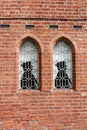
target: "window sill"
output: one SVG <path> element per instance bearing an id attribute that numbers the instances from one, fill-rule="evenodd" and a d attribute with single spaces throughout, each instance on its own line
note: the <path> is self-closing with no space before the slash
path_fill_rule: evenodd
<path id="1" fill-rule="evenodd" d="M 51 89 L 51 92 L 53 93 L 57 93 L 60 94 L 58 93 L 65 94 L 71 94 L 76 92 L 74 89 L 70 88 L 64 88 L 60 89 L 55 88 Z"/>

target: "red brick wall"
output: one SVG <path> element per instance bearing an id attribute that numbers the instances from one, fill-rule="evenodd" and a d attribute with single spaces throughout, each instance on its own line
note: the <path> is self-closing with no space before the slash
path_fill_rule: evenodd
<path id="1" fill-rule="evenodd" d="M 0 0 L 0 24 L 8 24 L 11 26 L 8 28 L 0 28 L 0 130 L 87 130 L 87 0 L 56 0 Z M 28 37 L 34 39 L 38 42 L 40 53 L 40 90 L 21 90 L 19 87 L 19 63 L 18 65 L 19 59 L 19 48 L 23 40 Z M 57 40 L 62 37 L 69 40 L 72 44 L 74 48 L 73 55 L 73 89 L 69 90 L 70 89 L 53 89 L 53 49 L 55 44 Z M 24 25 L 31 24 L 35 25 L 35 29 L 26 29 Z M 53 24 L 58 25 L 59 29 L 50 29 L 49 26 Z M 83 29 L 74 29 L 72 25 L 81 25 Z"/>

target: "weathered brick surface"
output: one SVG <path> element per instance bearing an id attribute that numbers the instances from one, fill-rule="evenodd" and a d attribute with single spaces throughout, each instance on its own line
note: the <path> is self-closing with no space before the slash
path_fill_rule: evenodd
<path id="1" fill-rule="evenodd" d="M 9 24 L 11 28 L 0 28 L 0 130 L 87 130 L 87 19 L 86 21 L 87 15 L 87 0 L 0 0 L 0 24 Z M 37 42 L 39 47 L 40 55 L 40 90 L 20 90 L 19 85 L 19 48 L 22 43 L 23 39 L 26 39 L 27 37 L 34 38 Z M 71 90 L 64 89 L 59 90 L 53 89 L 53 49 L 57 40 L 58 40 L 62 37 L 70 41 L 72 45 L 73 49 L 73 89 Z M 35 29 L 26 29 L 24 25 L 31 24 L 35 25 Z M 50 29 L 48 26 L 53 24 L 58 25 L 59 29 Z M 83 29 L 73 29 L 73 25 L 81 25 Z M 21 19 L 25 17 L 27 19 Z M 40 18 L 46 18 L 41 20 Z"/>

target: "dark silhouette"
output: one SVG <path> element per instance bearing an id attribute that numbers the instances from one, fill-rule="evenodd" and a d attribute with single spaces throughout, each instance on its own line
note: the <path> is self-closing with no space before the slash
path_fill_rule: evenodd
<path id="1" fill-rule="evenodd" d="M 71 88 L 72 83 L 67 74 L 66 71 L 67 67 L 66 69 L 67 65 L 66 67 L 66 62 L 64 61 L 60 61 L 62 62 L 58 62 L 56 65 L 58 69 L 58 71 L 55 81 L 55 87 L 58 88 Z"/>
<path id="2" fill-rule="evenodd" d="M 29 89 L 29 88 L 33 89 L 37 89 L 38 85 L 37 87 L 38 84 L 37 81 L 32 73 L 32 67 L 34 66 L 31 65 L 31 61 L 29 61 L 24 63 L 20 66 L 22 66 L 24 71 L 21 81 L 21 87 L 24 89 Z"/>

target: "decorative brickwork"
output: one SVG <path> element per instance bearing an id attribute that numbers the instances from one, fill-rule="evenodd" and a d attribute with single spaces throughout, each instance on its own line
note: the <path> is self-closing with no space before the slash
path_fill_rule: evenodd
<path id="1" fill-rule="evenodd" d="M 0 25 L 8 25 L 8 26 L 0 27 L 0 130 L 87 130 L 87 0 L 27 0 L 0 0 Z M 19 84 L 19 50 L 21 45 L 25 41 L 30 38 L 35 42 L 39 52 L 39 90 L 29 90 L 20 89 Z M 62 40 L 69 42 L 72 49 L 72 57 L 73 63 L 72 65 L 73 85 L 72 89 L 60 89 L 54 88 L 53 73 L 53 51 L 55 46 L 57 42 Z M 33 25 L 32 27 L 25 25 Z M 49 25 L 56 25 L 55 27 L 51 26 Z"/>

